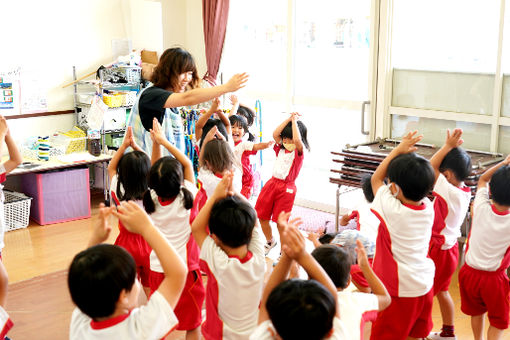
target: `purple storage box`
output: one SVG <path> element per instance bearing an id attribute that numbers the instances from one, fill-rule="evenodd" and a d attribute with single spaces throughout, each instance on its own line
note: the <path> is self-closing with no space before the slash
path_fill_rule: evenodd
<path id="1" fill-rule="evenodd" d="M 83 169 L 76 169 L 54 172 L 27 174 L 22 176 L 22 188 L 24 193 L 33 198 L 30 210 L 30 217 L 36 222 L 41 225 L 64 222 L 72 220 L 87 218 L 91 216 L 90 200 L 89 177 L 88 167 Z"/>

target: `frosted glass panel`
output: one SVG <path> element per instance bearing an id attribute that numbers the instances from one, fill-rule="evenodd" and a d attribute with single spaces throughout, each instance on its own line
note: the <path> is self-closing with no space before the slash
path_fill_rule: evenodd
<path id="1" fill-rule="evenodd" d="M 501 116 L 508 117 L 510 117 L 510 75 L 504 73 L 503 78 L 502 101 L 501 114 Z"/>
<path id="2" fill-rule="evenodd" d="M 460 0 L 393 0 L 392 59 L 393 67 L 411 69 L 492 73 L 496 70 L 500 1 Z"/>
<path id="3" fill-rule="evenodd" d="M 499 135 L 498 152 L 499 152 L 505 155 L 505 156 L 510 153 L 510 127 L 506 126 L 500 126 Z"/>
<path id="4" fill-rule="evenodd" d="M 488 74 L 459 73 L 449 72 L 426 71 L 395 69 L 393 71 L 393 81 L 392 104 L 394 106 L 457 112 L 472 113 L 488 115 L 492 114 L 492 104 L 494 81 L 494 75 Z"/>
<path id="5" fill-rule="evenodd" d="M 356 1 L 348 0 L 296 0 L 296 49 L 294 54 L 295 60 L 295 95 L 310 96 L 362 101 L 366 100 L 368 92 L 369 49 L 370 27 L 370 0 L 360 0 Z"/>
<path id="6" fill-rule="evenodd" d="M 490 125 L 466 122 L 460 122 L 448 120 L 442 120 L 418 117 L 397 115 L 392 115 L 392 121 L 391 134 L 392 138 L 399 139 L 408 132 L 416 130 L 424 136 L 422 142 L 439 146 L 443 145 L 446 137 L 446 129 L 452 130 L 460 127 L 463 131 L 463 138 L 464 142 L 463 147 L 467 149 L 483 151 L 489 151 L 490 143 Z"/>

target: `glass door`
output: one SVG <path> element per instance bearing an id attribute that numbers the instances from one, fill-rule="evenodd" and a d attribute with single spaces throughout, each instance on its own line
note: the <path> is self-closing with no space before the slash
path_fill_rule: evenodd
<path id="1" fill-rule="evenodd" d="M 329 211 L 335 206 L 336 185 L 329 182 L 331 168 L 339 168 L 332 161 L 331 151 L 340 151 L 348 144 L 354 145 L 373 139 L 375 135 L 375 96 L 377 69 L 378 0 L 349 1 L 345 0 L 259 0 L 254 6 L 252 1 L 239 0 L 231 3 L 228 28 L 222 60 L 224 79 L 235 72 L 246 71 L 251 74 L 250 84 L 239 95 L 249 106 L 257 100 L 261 102 L 262 136 L 263 141 L 272 139 L 272 131 L 293 111 L 299 111 L 307 128 L 311 151 L 306 153 L 304 164 L 297 182 L 297 204 L 319 204 Z M 271 175 L 275 153 L 263 150 L 262 180 L 267 180 Z"/>

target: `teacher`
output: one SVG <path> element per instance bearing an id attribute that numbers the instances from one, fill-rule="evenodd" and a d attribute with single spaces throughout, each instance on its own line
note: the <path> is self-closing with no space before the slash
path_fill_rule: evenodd
<path id="1" fill-rule="evenodd" d="M 175 146 L 185 153 L 184 134 L 181 116 L 177 108 L 183 106 L 189 106 L 202 103 L 230 92 L 234 92 L 243 87 L 248 79 L 248 75 L 244 73 L 234 75 L 227 83 L 209 88 L 199 88 L 199 78 L 194 59 L 189 52 L 181 48 L 169 48 L 161 56 L 158 64 L 155 68 L 151 78 L 152 85 L 141 91 L 132 109 L 127 125 L 132 127 L 134 139 L 141 149 L 151 155 L 152 149 L 152 141 L 150 137 L 150 130 L 153 124 L 153 119 L 157 118 L 167 139 Z M 169 154 L 165 148 L 165 155 Z"/>

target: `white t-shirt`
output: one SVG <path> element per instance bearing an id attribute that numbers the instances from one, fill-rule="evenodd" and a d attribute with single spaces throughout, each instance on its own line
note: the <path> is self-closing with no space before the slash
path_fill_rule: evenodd
<path id="1" fill-rule="evenodd" d="M 275 340 L 277 333 L 274 326 L 270 320 L 266 320 L 260 324 L 252 334 L 249 339 L 252 340 Z M 349 340 L 353 339 L 345 328 L 345 323 L 338 318 L 334 316 L 333 323 L 333 333 L 328 337 L 323 339 L 328 340 Z M 308 326 L 313 327 L 313 324 Z"/>
<path id="2" fill-rule="evenodd" d="M 211 197 L 216 187 L 222 178 L 216 175 L 208 169 L 201 167 L 198 173 L 198 177 L 197 177 L 206 193 L 207 197 Z M 242 173 L 234 166 L 234 175 L 233 184 L 235 192 L 240 192 L 242 188 Z"/>
<path id="3" fill-rule="evenodd" d="M 126 340 L 129 339 L 137 340 L 146 339 L 160 339 L 166 336 L 170 332 L 177 327 L 178 321 L 173 310 L 166 300 L 157 290 L 150 298 L 146 305 L 134 309 L 128 314 L 100 322 L 95 322 L 88 316 L 81 312 L 80 308 L 75 308 L 72 315 L 70 329 L 70 340 L 81 340 L 118 339 Z"/>
<path id="4" fill-rule="evenodd" d="M 416 297 L 425 295 L 432 288 L 435 272 L 434 262 L 428 257 L 428 253 L 434 217 L 433 205 L 427 197 L 423 199 L 420 206 L 406 205 L 393 196 L 388 186 L 383 185 L 378 190 L 372 204 L 372 210 L 380 220 L 373 266 L 375 272 L 384 284 L 391 296 L 406 297 Z"/>
<path id="5" fill-rule="evenodd" d="M 181 190 L 173 202 L 168 204 L 159 202 L 157 195 L 153 194 L 154 190 L 150 192 L 155 206 L 155 210 L 150 216 L 154 224 L 162 233 L 186 264 L 187 262 L 187 244 L 191 235 L 190 218 L 190 210 L 184 209 L 184 197 Z M 150 269 L 153 271 L 163 273 L 163 269 L 159 260 L 154 250 L 152 250 L 150 256 Z M 190 191 L 194 198 L 198 190 L 195 184 L 184 179 L 184 187 Z"/>
<path id="6" fill-rule="evenodd" d="M 364 293 L 340 291 L 337 295 L 338 297 L 338 306 L 340 310 L 340 316 L 345 328 L 350 335 L 350 340 L 359 340 L 361 337 L 361 325 L 363 314 L 372 311 L 378 311 L 378 299 L 376 295 Z"/>
<path id="7" fill-rule="evenodd" d="M 467 245 L 466 256 L 466 263 L 472 268 L 485 271 L 494 271 L 508 268 L 510 261 L 509 249 L 510 245 L 510 211 L 502 212 L 497 211 L 489 199 L 489 193 L 487 188 L 479 188 L 476 194 L 473 207 L 473 218 L 471 230 Z"/>
<path id="8" fill-rule="evenodd" d="M 243 140 L 236 145 L 235 145 L 233 149 L 234 157 L 234 165 L 242 172 L 243 168 L 242 163 L 242 156 L 245 151 L 252 151 L 253 149 L 254 143 L 252 142 Z"/>
<path id="9" fill-rule="evenodd" d="M 435 195 L 434 208 L 436 217 L 432 233 L 433 237 L 439 237 L 443 239 L 443 244 L 441 249 L 446 250 L 451 248 L 456 244 L 458 239 L 461 235 L 460 228 L 466 216 L 469 207 L 471 196 L 471 191 L 469 187 L 463 186 L 459 188 L 449 183 L 444 175 L 440 173 L 433 190 Z"/>
<path id="10" fill-rule="evenodd" d="M 376 241 L 377 234 L 380 221 L 371 210 L 371 204 L 367 203 L 363 204 L 358 207 L 359 218 L 360 232 L 367 236 L 368 238 L 374 242 Z"/>
<path id="11" fill-rule="evenodd" d="M 206 320 L 202 326 L 202 332 L 209 339 L 247 339 L 257 326 L 258 314 L 263 285 L 266 264 L 260 227 L 256 226 L 253 231 L 251 240 L 248 246 L 249 253 L 243 260 L 236 257 L 229 257 L 214 241 L 210 236 L 206 237 L 202 245 L 200 256 L 204 271 L 206 271 L 208 278 L 206 293 Z"/>

